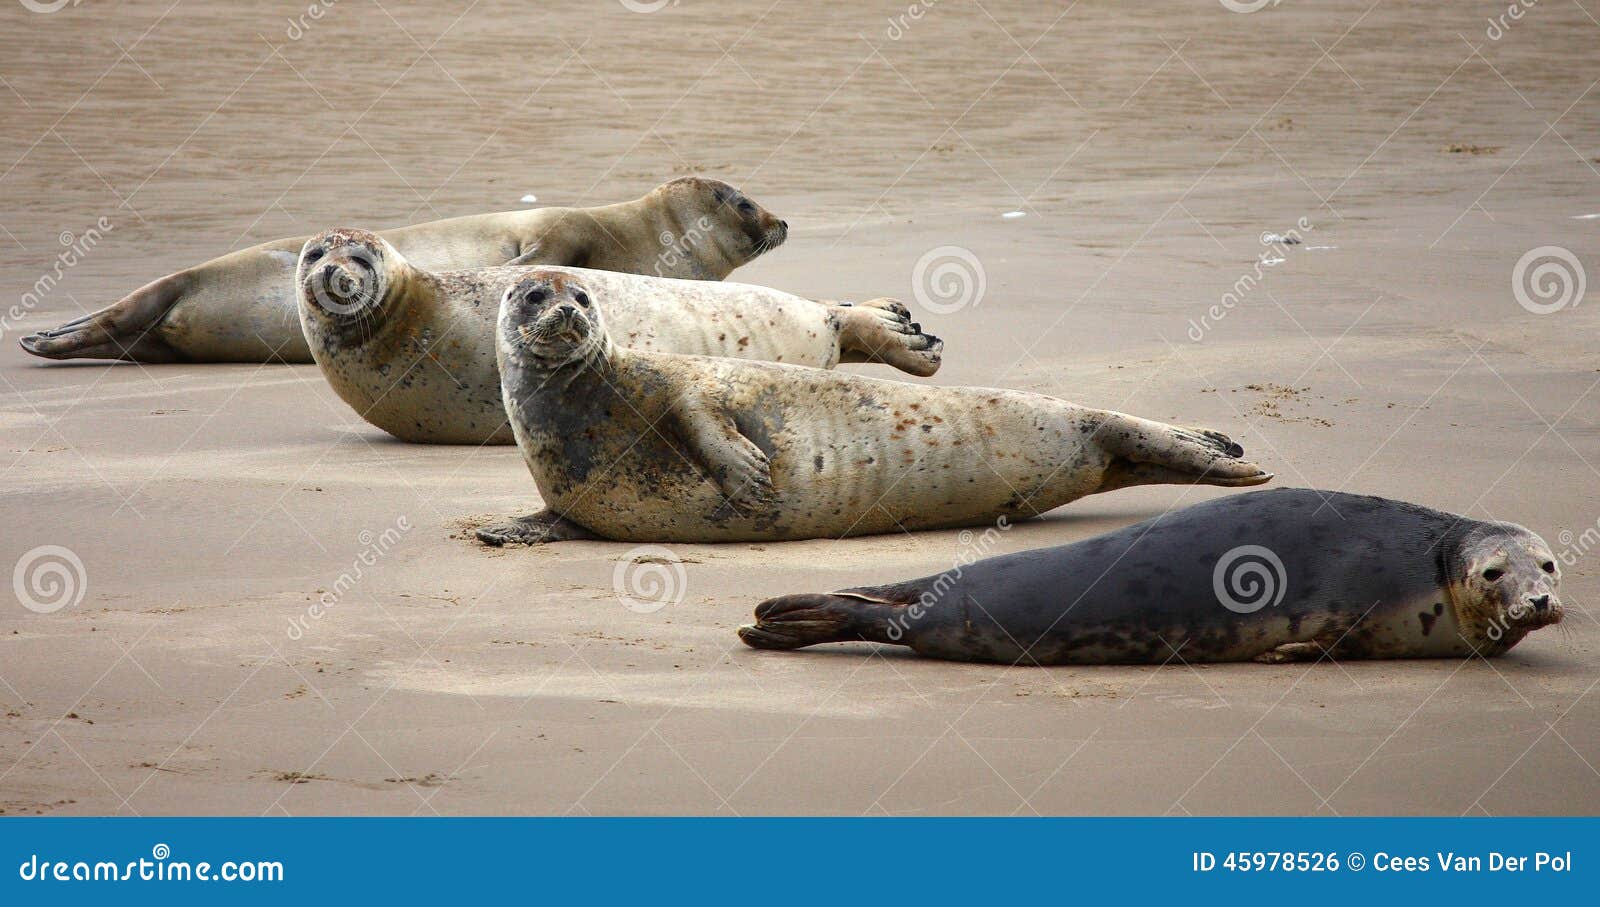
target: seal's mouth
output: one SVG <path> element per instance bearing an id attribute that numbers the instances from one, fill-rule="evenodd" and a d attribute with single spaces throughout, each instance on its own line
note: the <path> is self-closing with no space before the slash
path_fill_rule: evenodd
<path id="1" fill-rule="evenodd" d="M 515 331 L 519 340 L 525 347 L 536 348 L 568 347 L 584 343 L 590 332 L 588 322 L 577 308 L 567 304 L 562 304 L 551 309 L 532 322 L 519 325 Z"/>
<path id="2" fill-rule="evenodd" d="M 788 229 L 786 221 L 773 218 L 774 223 L 765 229 L 759 236 L 755 238 L 750 257 L 754 259 L 778 247 L 786 241 L 788 234 Z"/>
<path id="3" fill-rule="evenodd" d="M 382 281 L 374 261 L 365 256 L 328 254 L 311 257 L 303 264 L 303 283 L 308 297 L 320 310 L 336 318 L 359 317 L 376 306 L 382 296 Z"/>
<path id="4" fill-rule="evenodd" d="M 1559 623 L 1564 619 L 1565 609 L 1559 600 L 1553 595 L 1546 594 L 1535 597 L 1506 609 L 1505 620 L 1512 626 L 1521 628 L 1534 629 Z"/>

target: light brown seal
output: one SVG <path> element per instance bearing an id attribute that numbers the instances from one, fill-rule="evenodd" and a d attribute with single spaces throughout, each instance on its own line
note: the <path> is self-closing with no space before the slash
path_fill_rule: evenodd
<path id="1" fill-rule="evenodd" d="M 383 231 L 381 235 L 421 268 L 453 270 L 517 263 L 561 265 L 698 280 L 717 280 L 786 240 L 788 226 L 735 188 L 718 180 L 689 176 L 673 180 L 634 201 L 593 208 L 550 207 L 452 218 Z M 51 359 L 94 358 L 160 362 L 312 362 L 312 355 L 301 332 L 296 310 L 294 275 L 298 256 L 309 237 L 301 236 L 259 244 L 158 279 L 103 310 L 20 340 L 24 350 Z"/>
<path id="2" fill-rule="evenodd" d="M 586 536 L 629 541 L 696 542 L 802 539 L 981 524 L 999 518 L 1029 518 L 1088 494 L 1139 484 L 1188 483 L 1240 486 L 1264 483 L 1272 477 L 1242 458 L 1243 449 L 1219 432 L 1186 429 L 1018 391 L 922 386 L 778 364 L 664 354 L 623 348 L 612 341 L 599 310 L 607 300 L 570 274 L 539 270 L 510 288 L 500 310 L 497 350 L 505 403 L 520 448 L 548 509 L 541 515 L 478 531 L 485 542 L 542 541 Z"/>
<path id="3" fill-rule="evenodd" d="M 415 266 L 378 235 L 361 230 L 335 230 L 310 239 L 303 250 L 297 279 L 299 316 L 314 359 L 336 392 L 366 420 L 405 441 L 436 443 L 512 443 L 496 361 L 495 320 L 507 289 L 539 268 L 512 266 L 435 273 Z M 915 375 L 932 375 L 939 367 L 942 342 L 910 322 L 907 309 L 892 300 L 875 300 L 858 306 L 823 303 L 758 286 L 728 282 L 693 281 L 581 269 L 554 268 L 547 271 L 574 278 L 609 300 L 609 313 L 620 342 L 642 350 L 767 360 L 828 369 L 842 361 L 887 363 Z"/>

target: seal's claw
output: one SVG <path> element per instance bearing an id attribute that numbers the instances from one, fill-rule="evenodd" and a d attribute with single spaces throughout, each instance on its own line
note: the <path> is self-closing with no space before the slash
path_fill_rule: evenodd
<path id="1" fill-rule="evenodd" d="M 475 530 L 474 535 L 483 544 L 493 547 L 502 547 L 509 544 L 532 545 L 571 540 L 596 539 L 600 537 L 578 524 L 564 518 L 548 509 L 538 513 L 521 517 L 505 523 L 482 527 Z"/>

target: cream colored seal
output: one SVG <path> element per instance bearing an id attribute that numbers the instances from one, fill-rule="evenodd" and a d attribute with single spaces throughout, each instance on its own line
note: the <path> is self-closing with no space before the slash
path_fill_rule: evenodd
<path id="1" fill-rule="evenodd" d="M 571 274 L 540 269 L 510 287 L 500 309 L 497 351 L 505 403 L 517 440 L 548 511 L 477 532 L 489 544 L 591 537 L 630 541 L 697 542 L 803 539 L 958 526 L 1035 516 L 1086 495 L 1132 485 L 1170 483 L 1242 486 L 1262 484 L 1272 477 L 1241 457 L 1243 448 L 1217 432 L 1177 427 L 1034 394 L 995 389 L 929 387 L 777 364 L 673 355 L 625 348 L 614 342 L 600 313 L 608 297 Z"/>
<path id="2" fill-rule="evenodd" d="M 767 288 L 728 282 L 690 281 L 595 270 L 512 266 L 436 273 L 416 267 L 378 235 L 358 230 L 335 230 L 310 239 L 302 252 L 297 280 L 299 316 L 314 359 L 336 392 L 366 420 L 405 441 L 442 443 L 513 443 L 505 412 L 495 350 L 496 315 L 506 290 L 531 273 L 561 274 L 605 296 L 618 341 L 640 350 L 766 360 L 828 369 L 842 361 L 887 363 L 915 375 L 932 375 L 939 367 L 942 341 L 921 332 L 904 307 L 890 299 L 856 305 L 821 303 Z"/>
<path id="3" fill-rule="evenodd" d="M 542 208 L 444 219 L 381 232 L 383 237 L 420 267 L 436 271 L 514 264 L 560 265 L 697 280 L 717 280 L 786 240 L 787 225 L 732 186 L 717 180 L 689 177 L 672 180 L 634 201 L 594 208 Z M 273 241 L 235 252 L 156 280 L 103 310 L 20 340 L 24 350 L 51 359 L 95 358 L 161 362 L 312 362 L 296 313 L 294 277 L 298 255 L 309 237 L 301 236 Z"/>

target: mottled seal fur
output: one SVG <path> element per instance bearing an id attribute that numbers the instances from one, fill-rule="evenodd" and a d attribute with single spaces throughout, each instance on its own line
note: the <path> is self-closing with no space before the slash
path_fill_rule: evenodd
<path id="1" fill-rule="evenodd" d="M 619 342 L 644 350 L 770 360 L 824 369 L 843 361 L 886 363 L 916 375 L 932 375 L 939 367 L 942 342 L 910 322 L 908 310 L 893 300 L 874 300 L 858 305 L 824 303 L 757 286 L 728 282 L 692 281 L 586 269 L 513 266 L 435 273 L 415 267 L 378 235 L 358 230 L 335 230 L 312 238 L 303 249 L 297 279 L 301 324 L 314 358 L 335 391 L 369 422 L 406 441 L 434 443 L 512 443 L 496 361 L 496 316 L 506 289 L 531 273 L 559 274 L 580 281 L 608 299 Z"/>
<path id="2" fill-rule="evenodd" d="M 838 537 L 1030 517 L 1085 495 L 1136 484 L 1199 483 L 1234 486 L 1264 483 L 1271 476 L 1240 458 L 1243 449 L 1221 434 L 1167 425 L 1019 391 L 921 386 L 779 364 L 654 353 L 613 344 L 600 313 L 608 298 L 569 274 L 547 271 L 525 277 L 509 290 L 501 307 L 497 350 L 506 405 L 520 448 L 550 512 L 538 518 L 479 531 L 485 542 L 534 541 L 585 534 L 620 540 L 700 542 Z"/>
<path id="3" fill-rule="evenodd" d="M 779 650 L 852 639 L 906 645 L 923 655 L 956 660 L 1038 665 L 1397 658 L 1491 656 L 1503 653 L 1533 630 L 1562 620 L 1557 561 L 1539 535 L 1512 523 L 1485 522 L 1382 498 L 1306 489 L 1277 489 L 1212 500 L 1077 543 L 994 557 L 908 582 L 770 599 L 756 608 L 757 623 L 740 629 L 740 637 L 753 647 Z"/>
<path id="4" fill-rule="evenodd" d="M 698 280 L 721 280 L 735 269 L 785 241 L 788 226 L 728 183 L 688 176 L 673 180 L 634 201 L 592 208 L 551 207 L 451 218 L 384 231 L 380 234 L 419 267 L 432 270 L 455 270 L 517 263 L 559 265 Z M 297 258 L 309 237 L 301 236 L 266 242 L 157 279 L 103 310 L 20 340 L 27 352 L 50 359 L 93 358 L 161 362 L 312 362 L 296 313 L 294 280 Z"/>

